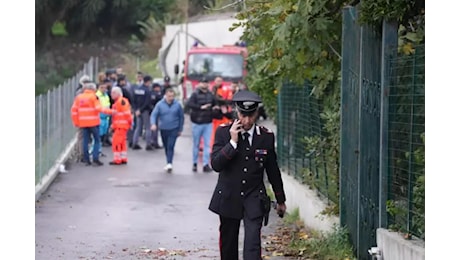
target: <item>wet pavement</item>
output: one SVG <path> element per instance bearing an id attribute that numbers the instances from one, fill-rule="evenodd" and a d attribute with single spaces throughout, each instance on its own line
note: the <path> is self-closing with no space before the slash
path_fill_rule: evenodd
<path id="1" fill-rule="evenodd" d="M 201 163 L 196 174 L 192 172 L 192 149 L 191 126 L 186 115 L 186 122 L 182 136 L 177 141 L 172 173 L 168 174 L 163 169 L 166 163 L 163 149 L 151 151 L 141 150 L 128 150 L 129 164 L 121 166 L 111 166 L 107 163 L 112 159 L 110 148 L 104 147 L 103 152 L 109 156 L 100 158 L 105 164 L 101 167 L 84 166 L 83 164 L 71 164 L 67 173 L 60 173 L 55 181 L 36 203 L 35 223 L 36 259 L 215 259 L 219 259 L 218 242 L 218 216 L 208 210 L 208 206 L 217 178 L 217 173 L 203 173 Z M 270 224 L 262 229 L 263 235 L 270 234 L 279 222 L 279 218 L 272 213 Z M 242 238 L 239 246 L 242 250 Z"/>

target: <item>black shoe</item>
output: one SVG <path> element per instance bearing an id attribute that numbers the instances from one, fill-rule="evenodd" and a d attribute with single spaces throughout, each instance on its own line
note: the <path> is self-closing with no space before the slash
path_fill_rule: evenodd
<path id="1" fill-rule="evenodd" d="M 101 166 L 104 164 L 102 162 L 98 160 L 94 160 L 93 163 L 95 166 Z"/>
<path id="2" fill-rule="evenodd" d="M 138 150 L 143 148 L 137 144 L 136 144 L 134 145 L 133 145 L 132 149 L 134 150 Z"/>
<path id="3" fill-rule="evenodd" d="M 156 144 L 152 146 L 156 149 L 160 149 L 163 148 L 163 147 L 157 144 Z"/>
<path id="4" fill-rule="evenodd" d="M 192 170 L 193 172 L 197 172 L 197 164 L 193 164 Z"/>
<path id="5" fill-rule="evenodd" d="M 205 165 L 203 168 L 203 172 L 212 172 L 213 171 L 211 167 L 209 165 Z"/>
<path id="6" fill-rule="evenodd" d="M 91 166 L 93 164 L 90 162 L 85 162 L 85 166 Z"/>
<path id="7" fill-rule="evenodd" d="M 122 163 L 120 162 L 111 161 L 110 160 L 109 165 L 122 165 Z"/>
<path id="8" fill-rule="evenodd" d="M 147 145 L 145 149 L 148 151 L 152 151 L 153 149 L 153 147 L 151 145 Z"/>

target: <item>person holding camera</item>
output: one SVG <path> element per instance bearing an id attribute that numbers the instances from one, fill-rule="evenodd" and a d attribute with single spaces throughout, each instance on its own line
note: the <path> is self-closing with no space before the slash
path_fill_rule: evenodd
<path id="1" fill-rule="evenodd" d="M 216 130 L 214 143 L 211 155 L 211 167 L 220 174 L 209 205 L 209 210 L 219 215 L 220 221 L 220 254 L 222 260 L 233 260 L 238 259 L 238 242 L 240 223 L 242 219 L 244 223 L 244 240 L 243 259 L 257 260 L 262 259 L 261 252 L 261 232 L 262 224 L 267 225 L 271 202 L 267 195 L 264 183 L 264 171 L 266 173 L 275 195 L 277 204 L 276 209 L 280 218 L 284 215 L 286 208 L 285 201 L 286 199 L 281 175 L 277 161 L 277 156 L 275 150 L 275 137 L 273 132 L 266 128 L 255 123 L 258 116 L 258 109 L 261 98 L 253 92 L 242 90 L 234 94 L 233 100 L 236 110 L 236 117 L 234 121 L 220 126 Z"/>

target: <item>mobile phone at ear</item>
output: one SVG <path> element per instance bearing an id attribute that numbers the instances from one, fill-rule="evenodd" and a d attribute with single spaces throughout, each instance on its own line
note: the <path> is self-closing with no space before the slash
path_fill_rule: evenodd
<path id="1" fill-rule="evenodd" d="M 233 118 L 233 119 L 237 120 L 238 119 L 238 115 L 236 110 L 233 110 L 232 114 Z"/>

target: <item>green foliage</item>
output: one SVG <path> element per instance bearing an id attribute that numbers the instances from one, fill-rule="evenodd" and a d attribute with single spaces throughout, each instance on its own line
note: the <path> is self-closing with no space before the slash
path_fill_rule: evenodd
<path id="1" fill-rule="evenodd" d="M 418 169 L 415 169 L 419 174 L 416 179 L 414 184 L 413 193 L 413 217 L 411 230 L 416 234 L 422 239 L 425 239 L 425 166 L 425 146 L 424 148 L 425 140 L 425 133 L 421 133 L 420 137 L 424 145 L 419 147 L 413 152 L 414 165 L 416 165 Z"/>
<path id="2" fill-rule="evenodd" d="M 292 210 L 292 211 L 287 213 L 285 217 L 283 218 L 284 222 L 284 223 L 289 224 L 294 224 L 301 219 L 300 218 L 299 208 L 298 207 Z"/>
<path id="3" fill-rule="evenodd" d="M 382 21 L 387 20 L 397 21 L 400 25 L 399 34 L 399 51 L 408 54 L 414 52 L 413 45 L 421 44 L 424 43 L 425 33 L 425 0 L 361 0 L 360 13 L 360 20 L 362 23 L 380 25 Z"/>
<path id="4" fill-rule="evenodd" d="M 68 34 L 66 30 L 66 27 L 65 22 L 62 22 L 56 21 L 53 25 L 51 29 L 51 31 L 52 35 L 57 36 L 68 36 Z"/>
<path id="5" fill-rule="evenodd" d="M 248 61 L 251 71 L 247 79 L 249 87 L 258 86 L 262 96 L 273 96 L 273 91 L 281 86 L 284 81 L 291 81 L 297 84 L 302 84 L 308 78 L 316 88 L 312 92 L 319 97 L 332 88 L 331 83 L 337 82 L 340 70 L 340 61 L 336 50 L 340 50 L 341 22 L 339 13 L 331 14 L 326 7 L 333 1 L 300 1 L 292 0 L 286 1 L 276 0 L 269 3 L 249 2 L 247 9 L 239 13 L 236 17 L 242 21 L 241 25 L 245 30 L 242 38 L 249 43 L 248 50 L 251 54 Z"/>
<path id="6" fill-rule="evenodd" d="M 341 44 L 341 15 L 340 10 L 344 1 L 317 0 L 319 1 L 275 0 L 270 2 L 247 2 L 247 9 L 239 13 L 237 17 L 241 22 L 233 27 L 244 27 L 243 39 L 248 43 L 248 50 L 251 55 L 248 58 L 248 76 L 246 82 L 250 89 L 260 94 L 264 101 L 265 107 L 270 115 L 277 114 L 277 96 L 284 83 L 291 83 L 302 86 L 307 79 L 314 86 L 311 93 L 320 103 L 322 119 L 325 123 L 322 130 L 322 135 L 305 137 L 306 153 L 313 153 L 311 159 L 315 165 L 324 165 L 322 160 L 326 159 L 326 167 L 321 167 L 320 172 L 313 172 L 305 171 L 304 180 L 316 188 L 329 186 L 328 191 L 321 192 L 333 194 L 333 200 L 338 202 L 338 179 L 339 123 L 340 83 L 339 79 L 341 66 L 339 53 Z M 328 178 L 329 185 L 325 185 L 325 174 L 332 177 Z"/>
<path id="7" fill-rule="evenodd" d="M 271 188 L 267 188 L 266 190 L 267 192 L 267 196 L 269 197 L 271 201 L 275 201 L 276 198 L 275 197 L 273 190 Z"/>
<path id="8" fill-rule="evenodd" d="M 152 14 L 160 21 L 164 21 L 169 13 L 175 14 L 180 14 L 177 4 L 179 0 L 175 1 L 165 0 L 117 0 L 113 1 L 109 0 L 86 0 L 82 1 L 72 0 L 61 1 L 51 0 L 36 0 L 36 43 L 43 43 L 45 38 L 48 37 L 50 31 L 57 21 L 66 25 L 66 31 L 71 35 L 76 35 L 87 36 L 91 33 L 99 36 L 105 34 L 109 34 L 113 36 L 122 33 L 138 33 L 139 26 L 137 21 L 144 21 Z M 175 19 L 181 19 L 180 16 L 175 15 Z"/>
<path id="9" fill-rule="evenodd" d="M 352 259 L 356 259 L 353 252 L 353 248 L 349 240 L 348 230 L 344 227 L 335 226 L 333 231 L 329 233 L 325 233 L 313 234 L 313 236 L 306 239 L 298 238 L 291 241 L 290 247 L 298 251 L 300 256 L 306 256 L 310 259 L 337 260 Z"/>

